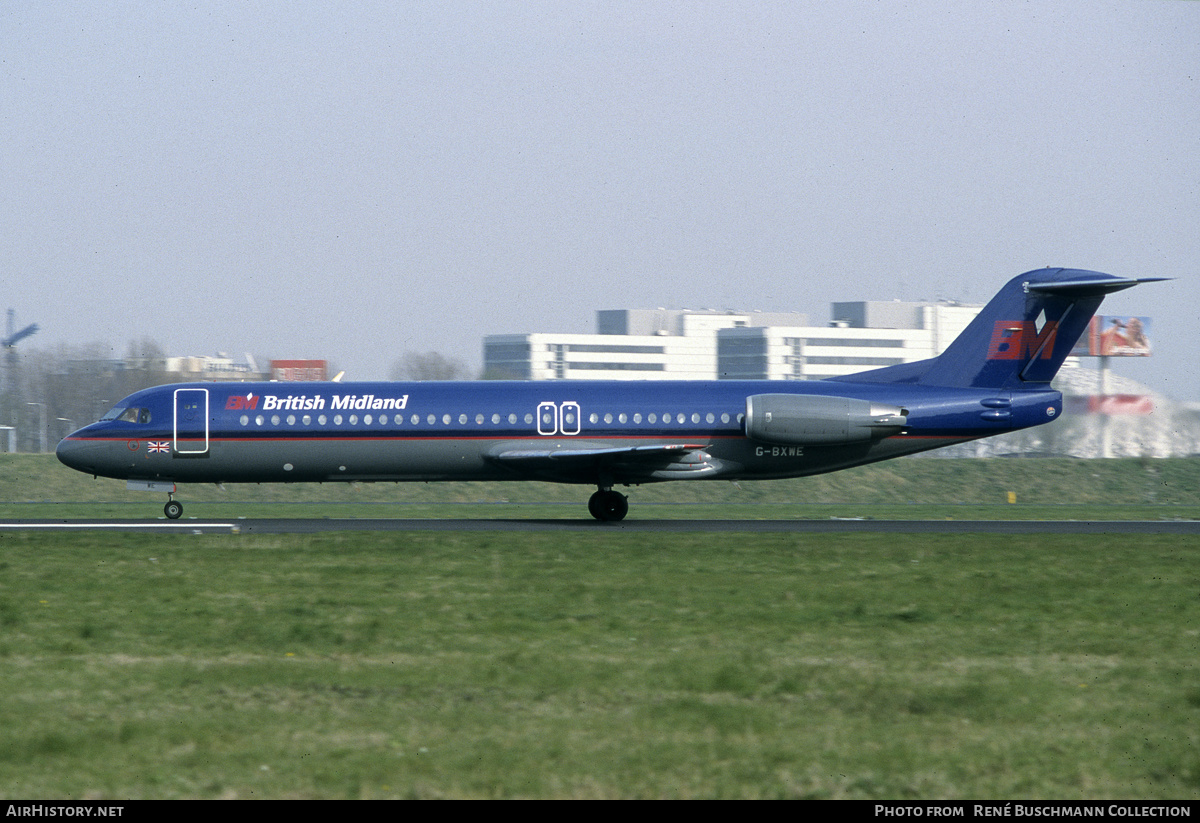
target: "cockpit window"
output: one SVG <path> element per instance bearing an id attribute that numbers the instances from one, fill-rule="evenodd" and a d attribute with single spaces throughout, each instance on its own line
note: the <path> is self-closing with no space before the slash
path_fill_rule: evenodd
<path id="1" fill-rule="evenodd" d="M 130 407 L 126 408 L 122 407 L 116 407 L 99 419 L 103 422 L 116 420 L 114 421 L 142 424 L 148 424 L 151 420 L 150 410 L 145 408 Z"/>
<path id="2" fill-rule="evenodd" d="M 119 421 L 143 424 L 150 422 L 150 413 L 148 409 L 142 408 L 128 408 L 125 412 L 119 419 Z"/>

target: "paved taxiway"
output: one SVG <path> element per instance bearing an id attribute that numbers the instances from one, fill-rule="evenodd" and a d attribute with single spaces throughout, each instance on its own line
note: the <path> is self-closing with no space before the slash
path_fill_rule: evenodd
<path id="1" fill-rule="evenodd" d="M 94 531 L 178 533 L 308 534 L 326 532 L 367 531 L 446 531 L 676 533 L 680 532 L 836 534 L 858 533 L 1005 534 L 1155 534 L 1188 535 L 1200 534 L 1200 520 L 1134 521 L 906 520 L 831 519 L 827 520 L 631 520 L 608 524 L 591 520 L 446 519 L 346 519 L 282 518 L 277 519 L 108 521 L 90 520 L 0 520 L 0 531 Z"/>

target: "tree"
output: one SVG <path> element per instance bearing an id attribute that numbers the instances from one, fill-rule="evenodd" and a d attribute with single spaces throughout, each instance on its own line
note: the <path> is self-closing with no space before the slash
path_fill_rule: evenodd
<path id="1" fill-rule="evenodd" d="M 106 343 L 95 343 L 84 346 L 58 346 L 48 349 L 31 350 L 23 354 L 21 395 L 24 399 L 10 424 L 19 427 L 18 449 L 40 450 L 44 428 L 49 448 L 70 431 L 94 421 L 124 397 L 141 389 L 176 381 L 178 376 L 166 371 L 166 359 L 157 343 L 148 339 L 130 342 L 125 359 L 114 356 L 117 349 Z"/>
<path id="2" fill-rule="evenodd" d="M 391 379 L 400 380 L 404 379 L 421 381 L 438 380 L 453 380 L 470 379 L 467 367 L 459 360 L 434 352 L 406 352 L 392 367 L 390 374 Z"/>

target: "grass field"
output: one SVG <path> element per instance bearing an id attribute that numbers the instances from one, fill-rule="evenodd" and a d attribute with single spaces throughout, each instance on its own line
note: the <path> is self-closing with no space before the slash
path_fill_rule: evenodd
<path id="1" fill-rule="evenodd" d="M 315 536 L 0 533 L 0 796 L 7 798 L 381 798 L 394 797 L 1200 799 L 1200 538 L 1107 536 L 765 535 L 631 534 L 605 529 L 582 533 L 340 533 Z M 758 484 L 676 484 L 636 489 L 632 517 L 998 516 L 1195 517 L 1200 510 L 1200 461 L 906 460 L 808 480 Z M 186 488 L 189 515 L 250 516 L 545 516 L 582 518 L 586 489 L 535 484 Z M 161 517 L 161 499 L 71 473 L 46 456 L 4 456 L 0 466 L 0 516 Z"/>
<path id="2" fill-rule="evenodd" d="M 1145 537 L 740 536 L 734 545 L 699 535 L 417 533 L 302 536 L 63 536 L 17 534 L 0 538 L 0 794 L 8 798 L 713 797 L 742 798 L 1198 798 L 1200 783 L 1200 539 Z"/>
<path id="3" fill-rule="evenodd" d="M 628 489 L 631 518 L 823 518 L 832 517 L 996 519 L 1200 519 L 1200 459 L 1139 460 L 945 459 L 907 458 L 816 477 L 734 484 L 720 481 L 655 484 Z M 591 487 L 538 483 L 481 483 L 335 484 L 181 486 L 177 497 L 185 504 L 185 517 L 315 517 L 588 518 L 586 503 Z M 63 467 L 52 455 L 0 455 L 0 517 L 161 517 L 166 495 L 127 491 L 123 481 L 91 478 Z M 1010 492 L 1018 502 L 1008 504 Z"/>

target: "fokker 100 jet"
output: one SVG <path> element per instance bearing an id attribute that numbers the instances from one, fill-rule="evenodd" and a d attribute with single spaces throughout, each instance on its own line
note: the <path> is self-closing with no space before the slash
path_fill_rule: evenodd
<path id="1" fill-rule="evenodd" d="M 1049 385 L 1106 294 L 1159 278 L 1128 279 L 1086 270 L 1047 268 L 1011 279 L 939 357 L 818 381 L 524 381 L 309 383 L 199 383 L 166 385 L 133 393 L 97 422 L 69 434 L 57 447 L 58 458 L 70 467 L 92 475 L 126 479 L 128 488 L 167 492 L 166 517 L 180 518 L 183 506 L 173 497 L 181 483 L 380 481 L 537 480 L 596 486 L 587 506 L 596 519 L 616 522 L 626 515 L 629 501 L 614 487 L 673 480 L 734 480 L 787 478 L 834 471 L 1053 422 L 1062 414 L 1062 396 Z"/>

